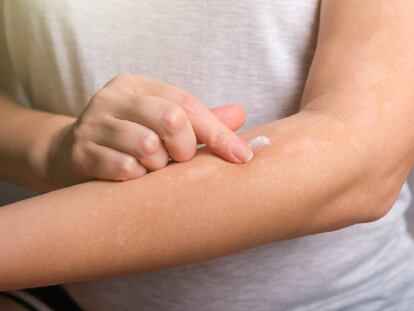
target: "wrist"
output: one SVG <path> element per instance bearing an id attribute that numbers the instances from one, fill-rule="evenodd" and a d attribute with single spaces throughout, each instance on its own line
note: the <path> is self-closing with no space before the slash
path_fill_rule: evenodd
<path id="1" fill-rule="evenodd" d="M 32 172 L 40 182 L 39 186 L 40 190 L 49 190 L 55 188 L 54 184 L 51 177 L 50 167 L 50 163 L 53 151 L 59 143 L 67 130 L 76 120 L 76 118 L 60 115 L 51 114 L 46 117 L 42 126 L 38 130 L 35 142 L 34 140 L 29 148 L 28 157 L 29 167 L 32 167 Z"/>

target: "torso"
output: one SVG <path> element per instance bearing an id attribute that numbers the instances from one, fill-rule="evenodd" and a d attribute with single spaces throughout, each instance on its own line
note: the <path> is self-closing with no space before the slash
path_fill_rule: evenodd
<path id="1" fill-rule="evenodd" d="M 297 111 L 316 42 L 319 0 L 204 1 L 198 0 L 88 1 L 2 0 L 3 11 L 0 22 L 5 31 L 5 51 L 0 52 L 1 60 L 9 59 L 0 71 L 1 86 L 11 95 L 34 108 L 77 116 L 93 94 L 118 72 L 131 72 L 166 81 L 190 91 L 210 107 L 231 102 L 239 102 L 245 106 L 249 118 L 245 129 L 285 117 Z M 380 310 L 395 300 L 401 303 L 414 296 L 412 291 L 401 289 L 401 285 L 414 275 L 414 265 L 408 265 L 406 258 L 414 258 L 413 247 L 405 231 L 403 215 L 410 201 L 408 189 L 405 185 L 391 213 L 378 222 L 355 226 L 335 232 L 321 234 L 264 246 L 199 264 L 110 280 L 68 286 L 69 291 L 88 310 L 335 310 L 348 308 L 354 310 Z M 396 282 L 394 276 L 400 272 L 404 275 Z"/>

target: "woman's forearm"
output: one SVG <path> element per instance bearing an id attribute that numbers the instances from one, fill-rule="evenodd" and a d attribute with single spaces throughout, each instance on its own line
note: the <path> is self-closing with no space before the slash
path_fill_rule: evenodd
<path id="1" fill-rule="evenodd" d="M 175 164 L 139 179 L 121 183 L 103 182 L 89 182 L 42 195 L 0 209 L 0 290 L 84 280 L 139 272 L 196 262 L 235 252 L 262 244 L 318 232 L 337 229 L 357 222 L 373 220 L 381 216 L 385 208 L 374 204 L 390 205 L 405 177 L 402 169 L 392 174 L 384 173 L 390 170 L 372 170 L 377 159 L 370 157 L 371 151 L 354 145 L 349 128 L 333 116 L 314 112 L 303 112 L 242 134 L 245 139 L 258 135 L 268 135 L 270 144 L 258 151 L 251 162 L 241 165 L 228 163 L 203 150 L 190 162 Z M 382 178 L 383 183 L 373 182 L 375 178 Z"/>
<path id="2" fill-rule="evenodd" d="M 0 91 L 0 179 L 7 180 L 17 184 L 30 187 L 34 189 L 41 190 L 50 189 L 50 186 L 45 175 L 44 159 L 45 151 L 48 147 L 46 144 L 50 141 L 50 136 L 57 132 L 57 130 L 73 122 L 74 119 L 70 117 L 29 109 L 19 105 Z"/>
<path id="3" fill-rule="evenodd" d="M 203 151 L 191 161 L 173 165 L 139 179 L 122 183 L 90 182 L 53 192 L 8 206 L 0 209 L 0 290 L 90 279 L 138 272 L 195 262 L 227 254 L 262 244 L 318 232 L 337 229 L 355 223 L 377 219 L 386 213 L 392 204 L 414 162 L 414 133 L 412 129 L 413 103 L 412 69 L 414 65 L 412 32 L 414 5 L 408 1 L 397 1 L 391 5 L 388 1 L 330 1 L 322 1 L 321 20 L 318 45 L 303 98 L 305 110 L 293 116 L 253 130 L 243 135 L 246 139 L 258 135 L 267 135 L 272 143 L 257 153 L 251 162 L 241 165 L 230 164 Z M 0 132 L 2 144 L 12 138 Z M 15 127 L 22 123 L 20 118 L 8 126 Z"/>

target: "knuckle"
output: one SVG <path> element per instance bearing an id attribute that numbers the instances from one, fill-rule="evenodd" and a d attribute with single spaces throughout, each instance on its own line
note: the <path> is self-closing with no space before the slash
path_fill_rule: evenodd
<path id="1" fill-rule="evenodd" d="M 188 115 L 192 117 L 196 117 L 200 115 L 202 113 L 203 109 L 202 110 L 203 107 L 199 99 L 190 93 L 186 92 L 180 92 L 179 99 L 178 97 L 177 103 L 185 110 Z"/>
<path id="2" fill-rule="evenodd" d="M 156 134 L 152 132 L 148 132 L 143 136 L 141 146 L 142 152 L 147 155 L 150 155 L 158 151 L 161 145 L 160 138 Z"/>
<path id="3" fill-rule="evenodd" d="M 167 127 L 169 130 L 176 131 L 183 129 L 187 121 L 187 116 L 185 112 L 179 106 L 175 105 L 168 105 L 164 110 L 162 113 L 161 117 L 161 121 L 163 125 Z"/>

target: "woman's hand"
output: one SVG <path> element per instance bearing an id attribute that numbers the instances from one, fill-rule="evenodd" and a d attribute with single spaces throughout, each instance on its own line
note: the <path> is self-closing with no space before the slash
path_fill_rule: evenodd
<path id="1" fill-rule="evenodd" d="M 145 77 L 129 74 L 120 74 L 110 81 L 92 97 L 88 105 L 77 120 L 57 133 L 48 148 L 47 166 L 48 178 L 56 185 L 68 185 L 91 179 L 118 180 L 126 180 L 142 176 L 149 170 L 157 170 L 167 165 L 169 158 L 179 162 L 189 161 L 196 153 L 197 139 L 205 144 L 215 153 L 230 162 L 239 163 L 248 161 L 252 154 L 247 145 L 232 130 L 238 129 L 245 121 L 245 111 L 238 105 L 230 105 L 210 110 L 191 94 L 174 86 Z"/>

